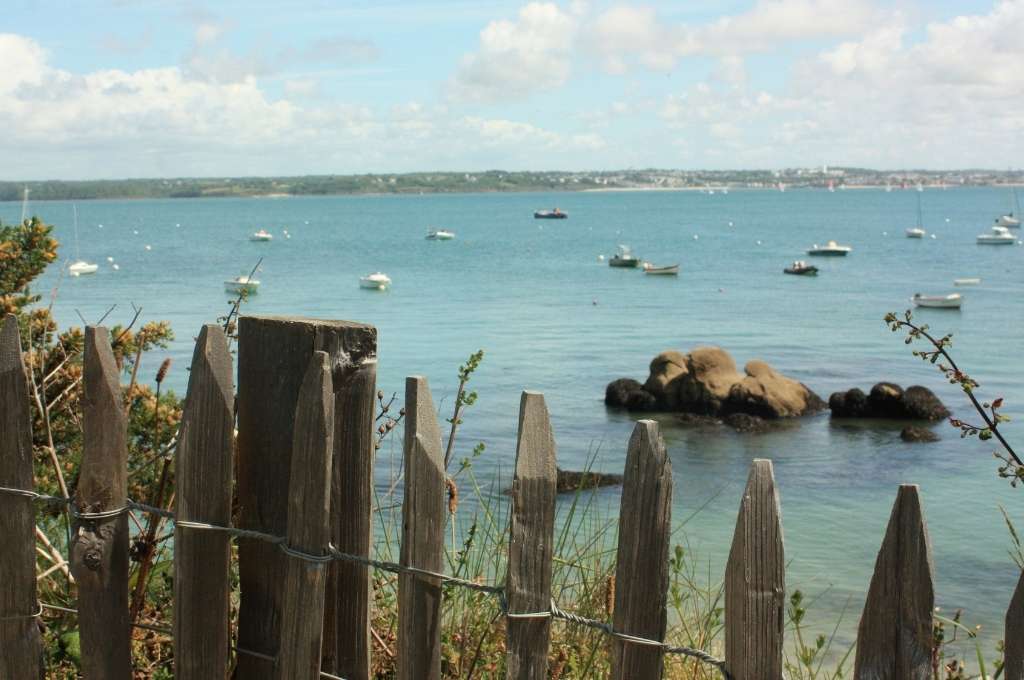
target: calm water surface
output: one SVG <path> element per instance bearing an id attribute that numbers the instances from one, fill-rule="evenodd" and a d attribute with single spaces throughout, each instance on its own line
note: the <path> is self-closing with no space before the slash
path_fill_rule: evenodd
<path id="1" fill-rule="evenodd" d="M 169 319 L 179 336 L 166 353 L 174 359 L 172 386 L 183 393 L 192 339 L 200 327 L 228 309 L 222 281 L 248 271 L 262 255 L 261 290 L 245 308 L 250 312 L 352 319 L 377 325 L 380 337 L 379 385 L 401 392 L 405 375 L 426 374 L 442 411 L 449 411 L 458 367 L 473 350 L 484 348 L 487 356 L 472 383 L 481 395 L 460 434 L 464 453 L 478 440 L 488 444 L 476 474 L 500 490 L 513 465 L 519 394 L 523 388 L 544 391 L 552 415 L 561 467 L 581 469 L 594 454 L 599 469 L 621 472 L 632 417 L 603 407 L 604 386 L 618 376 L 646 377 L 649 359 L 664 349 L 716 344 L 729 350 L 740 365 L 759 357 L 826 397 L 833 391 L 885 380 L 930 385 L 958 414 L 971 415 L 964 398 L 883 326 L 884 313 L 904 310 L 913 292 L 948 293 L 955 277 L 981 276 L 983 284 L 966 290 L 962 312 L 923 310 L 917 315 L 940 332 L 953 332 L 956 357 L 982 385 L 981 394 L 1006 397 L 1008 416 L 1024 417 L 1024 324 L 1024 247 L 976 247 L 974 239 L 1008 203 L 1001 189 L 928 190 L 923 197 L 925 226 L 936 239 L 908 240 L 902 234 L 916 219 L 913 192 L 734 191 L 726 195 L 674 192 L 461 195 L 79 202 L 80 255 L 102 266 L 95 276 L 63 280 L 52 265 L 38 288 L 45 292 L 60 282 L 55 313 L 65 324 L 97 319 L 113 302 L 119 304 L 108 324 L 128 321 L 131 301 L 143 307 L 145 319 Z M 1001 636 L 1001 621 L 1016 575 L 999 505 L 1024 529 L 1024 497 L 996 478 L 991 445 L 962 439 L 950 427 L 939 425 L 940 443 L 904 445 L 894 425 L 833 423 L 823 414 L 770 434 L 746 435 L 682 429 L 661 417 L 676 480 L 674 517 L 681 519 L 706 505 L 686 526 L 686 540 L 700 560 L 721 574 L 750 460 L 761 456 L 774 459 L 784 518 L 789 586 L 820 597 L 810 615 L 823 631 L 848 601 L 847 634 L 856 621 L 898 483 L 920 483 L 935 554 L 939 605 L 948 610 L 966 607 L 965 621 L 980 624 L 987 639 Z M 782 268 L 812 245 L 832 239 L 855 247 L 850 257 L 814 262 L 823 270 L 816 279 L 781 275 Z M 652 278 L 597 261 L 621 242 L 658 264 L 682 263 L 680 278 Z M 55 225 L 64 258 L 74 256 L 71 203 L 35 203 L 31 210 Z M 390 274 L 395 284 L 386 294 L 358 289 L 358 277 L 376 269 Z M 566 221 L 534 221 L 531 211 L 556 205 L 571 214 Z M 427 227 L 447 227 L 458 233 L 452 242 L 425 242 Z M 262 226 L 276 234 L 273 243 L 250 243 L 246 235 Z M 15 221 L 21 206 L 0 203 L 0 219 Z M 600 498 L 614 512 L 619 491 L 609 489 Z M 1021 428 L 1012 422 L 1005 432 L 1019 444 Z"/>

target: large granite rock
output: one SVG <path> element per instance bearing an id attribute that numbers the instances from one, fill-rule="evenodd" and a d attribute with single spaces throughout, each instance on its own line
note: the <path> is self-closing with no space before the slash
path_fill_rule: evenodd
<path id="1" fill-rule="evenodd" d="M 648 378 L 642 386 L 636 381 L 624 378 L 611 382 L 606 389 L 606 404 L 636 411 L 667 411 L 715 417 L 723 417 L 733 414 L 743 414 L 770 419 L 803 415 L 825 408 L 824 402 L 803 384 L 777 372 L 766 363 L 758 360 L 747 363 L 742 373 L 738 371 L 733 358 L 723 349 L 716 347 L 699 347 L 687 354 L 674 350 L 664 351 L 652 360 Z"/>
<path id="2" fill-rule="evenodd" d="M 905 390 L 895 383 L 881 382 L 872 387 L 870 392 L 867 396 L 858 388 L 832 394 L 829 399 L 829 406 L 833 417 L 844 418 L 884 418 L 891 419 L 936 421 L 949 417 L 949 411 L 930 389 L 920 386 L 911 386 Z"/>

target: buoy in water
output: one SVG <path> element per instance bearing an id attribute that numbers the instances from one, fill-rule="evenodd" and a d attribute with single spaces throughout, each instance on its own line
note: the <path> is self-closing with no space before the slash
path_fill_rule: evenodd
<path id="1" fill-rule="evenodd" d="M 108 263 L 113 263 L 114 261 L 113 257 L 109 256 L 106 259 Z"/>
<path id="2" fill-rule="evenodd" d="M 152 246 L 148 244 L 146 245 L 145 246 L 145 250 L 150 251 L 152 250 Z"/>

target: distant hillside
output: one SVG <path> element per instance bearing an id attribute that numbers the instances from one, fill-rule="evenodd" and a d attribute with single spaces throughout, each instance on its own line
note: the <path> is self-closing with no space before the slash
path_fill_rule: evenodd
<path id="1" fill-rule="evenodd" d="M 289 177 L 196 178 L 59 181 L 0 182 L 0 201 L 20 201 L 27 187 L 32 201 L 49 200 L 224 197 L 244 197 L 274 195 L 397 194 L 603 190 L 626 189 L 678 189 L 714 187 L 747 188 L 773 187 L 781 183 L 790 188 L 841 188 L 848 186 L 978 185 L 1024 183 L 1024 172 L 983 170 L 939 171 L 914 170 L 898 171 L 824 167 L 775 170 L 694 171 L 653 169 L 593 172 L 509 172 L 497 170 L 482 172 L 433 172 L 398 174 L 331 175 Z"/>

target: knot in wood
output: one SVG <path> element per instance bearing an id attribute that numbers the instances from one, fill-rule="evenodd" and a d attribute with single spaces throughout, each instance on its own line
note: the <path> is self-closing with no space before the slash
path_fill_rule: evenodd
<path id="1" fill-rule="evenodd" d="M 86 552 L 83 556 L 83 562 L 87 568 L 93 571 L 97 570 L 101 567 L 102 557 L 100 550 L 92 549 Z"/>

